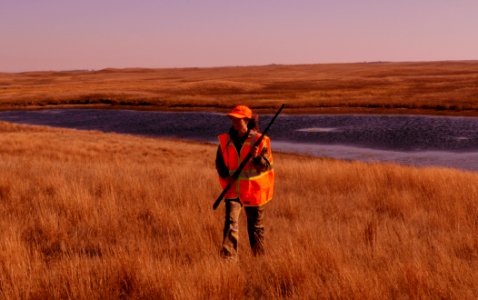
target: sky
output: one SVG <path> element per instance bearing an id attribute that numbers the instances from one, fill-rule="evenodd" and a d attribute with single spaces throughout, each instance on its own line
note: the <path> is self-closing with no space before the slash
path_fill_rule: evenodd
<path id="1" fill-rule="evenodd" d="M 478 56 L 478 0 L 245 0 L 18 0 L 0 0 L 0 72 L 15 72 L 41 70 L 65 70 L 139 67 L 154 68 L 235 66 L 281 64 L 298 64 L 399 61 L 476 60 Z"/>

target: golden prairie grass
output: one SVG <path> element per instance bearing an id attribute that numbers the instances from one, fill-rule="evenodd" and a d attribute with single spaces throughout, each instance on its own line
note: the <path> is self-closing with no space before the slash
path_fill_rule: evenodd
<path id="1" fill-rule="evenodd" d="M 415 168 L 396 165 L 338 161 L 275 153 L 276 187 L 274 200 L 266 207 L 266 256 L 253 257 L 247 246 L 244 219 L 241 220 L 239 262 L 224 261 L 218 256 L 222 237 L 224 206 L 213 212 L 210 206 L 220 192 L 214 167 L 215 145 L 92 132 L 17 125 L 0 122 L 0 128 L 0 289 L 0 297 L 12 299 L 66 298 L 79 299 L 145 299 L 348 298 L 353 299 L 428 298 L 476 299 L 478 295 L 478 173 L 439 168 Z"/>
<path id="2" fill-rule="evenodd" d="M 99 71 L 0 73 L 0 109 L 28 108 L 68 105 L 111 107 L 125 106 L 146 109 L 163 109 L 214 110 L 227 109 L 240 102 L 259 110 L 272 112 L 279 104 L 286 104 L 290 113 L 319 112 L 427 113 L 442 114 L 478 115 L 478 61 L 444 62 L 382 63 L 328 64 L 306 65 L 279 65 L 240 67 L 167 69 L 106 69 Z"/>

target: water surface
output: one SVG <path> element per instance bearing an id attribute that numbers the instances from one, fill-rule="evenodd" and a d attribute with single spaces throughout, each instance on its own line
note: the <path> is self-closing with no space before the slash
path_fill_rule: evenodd
<path id="1" fill-rule="evenodd" d="M 293 115 L 283 114 L 278 118 L 268 134 L 272 138 L 272 149 L 283 151 L 344 159 L 355 159 L 365 161 L 387 161 L 420 166 L 443 166 L 478 171 L 478 117 L 415 116 L 399 115 Z M 89 129 L 150 136 L 168 137 L 211 142 L 216 142 L 216 135 L 229 129 L 230 122 L 224 114 L 200 112 L 164 112 L 117 110 L 71 109 L 55 109 L 36 111 L 8 111 L 0 112 L 0 120 L 22 123 L 81 129 Z M 263 129 L 271 118 L 269 114 L 260 118 L 260 124 Z"/>

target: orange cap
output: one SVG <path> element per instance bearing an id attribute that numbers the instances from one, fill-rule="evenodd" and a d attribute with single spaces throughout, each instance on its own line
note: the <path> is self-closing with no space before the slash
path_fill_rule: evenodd
<path id="1" fill-rule="evenodd" d="M 252 117 L 252 110 L 246 106 L 242 105 L 237 105 L 237 106 L 232 109 L 232 110 L 227 116 L 238 118 L 246 118 L 251 119 Z"/>

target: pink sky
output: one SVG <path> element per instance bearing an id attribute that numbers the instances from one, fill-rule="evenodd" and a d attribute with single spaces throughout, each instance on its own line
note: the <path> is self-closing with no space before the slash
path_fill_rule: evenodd
<path id="1" fill-rule="evenodd" d="M 98 69 L 109 67 L 194 67 L 281 64 L 381 61 L 478 60 L 478 0 L 337 0 L 333 1 L 311 0 L 138 0 L 0 0 L 0 71 L 11 72 L 38 70 Z"/>

